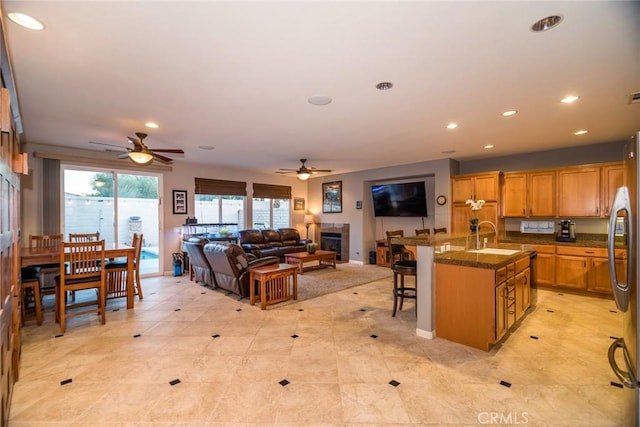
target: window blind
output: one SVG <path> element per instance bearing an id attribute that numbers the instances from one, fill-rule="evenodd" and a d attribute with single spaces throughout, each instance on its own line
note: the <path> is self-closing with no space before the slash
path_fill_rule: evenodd
<path id="1" fill-rule="evenodd" d="M 253 183 L 253 197 L 256 198 L 286 199 L 291 199 L 291 186 L 285 186 L 265 184 Z"/>
<path id="2" fill-rule="evenodd" d="M 195 177 L 195 194 L 231 195 L 242 196 L 247 196 L 246 186 L 246 182 L 210 179 Z"/>

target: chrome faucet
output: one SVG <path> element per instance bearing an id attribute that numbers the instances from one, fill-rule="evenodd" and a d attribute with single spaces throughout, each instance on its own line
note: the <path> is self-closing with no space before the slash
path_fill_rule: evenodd
<path id="1" fill-rule="evenodd" d="M 498 233 L 496 225 L 492 222 L 488 220 L 483 220 L 477 224 L 476 231 L 475 229 L 476 235 L 476 249 L 480 249 L 479 234 L 480 226 L 483 224 L 490 224 L 493 228 L 495 235 L 494 242 L 497 246 L 498 240 Z"/>

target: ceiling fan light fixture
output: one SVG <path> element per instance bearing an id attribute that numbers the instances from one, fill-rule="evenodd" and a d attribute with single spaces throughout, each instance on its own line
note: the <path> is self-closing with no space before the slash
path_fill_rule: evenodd
<path id="1" fill-rule="evenodd" d="M 33 30 L 39 31 L 44 29 L 44 24 L 37 19 L 31 16 L 24 13 L 16 12 L 11 12 L 6 16 L 13 22 L 25 28 Z"/>
<path id="2" fill-rule="evenodd" d="M 129 158 L 134 162 L 141 165 L 145 165 L 148 164 L 152 161 L 153 157 L 150 153 L 143 151 L 131 151 L 133 152 L 129 152 Z"/>
<path id="3" fill-rule="evenodd" d="M 310 178 L 311 174 L 307 172 L 298 172 L 297 177 L 299 180 L 304 181 L 308 180 Z"/>

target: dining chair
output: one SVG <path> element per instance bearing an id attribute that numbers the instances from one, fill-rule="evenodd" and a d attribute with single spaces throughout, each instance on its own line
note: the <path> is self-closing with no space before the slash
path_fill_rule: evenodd
<path id="1" fill-rule="evenodd" d="M 417 277 L 417 260 L 404 259 L 403 251 L 406 251 L 404 245 L 392 244 L 392 237 L 399 237 L 396 232 L 387 232 L 387 239 L 390 257 L 390 266 L 393 272 L 393 296 L 394 300 L 393 305 L 392 317 L 395 317 L 398 309 L 401 311 L 403 307 L 404 299 L 416 299 L 417 294 L 415 286 L 407 286 L 405 283 L 405 276 L 410 276 Z M 398 283 L 398 276 L 400 276 L 400 283 Z M 417 302 L 416 304 L 416 315 L 417 313 Z"/>
<path id="2" fill-rule="evenodd" d="M 387 240 L 389 249 L 389 259 L 391 264 L 395 259 L 396 256 L 398 260 L 407 259 L 412 259 L 412 254 L 402 245 L 395 244 L 392 252 L 389 239 L 395 237 L 404 237 L 404 230 L 394 230 L 392 231 L 386 231 Z"/>
<path id="3" fill-rule="evenodd" d="M 55 276 L 60 273 L 59 263 L 51 263 L 35 266 L 38 270 L 38 276 L 40 287 L 40 293 L 42 296 L 47 295 L 53 295 L 55 292 Z M 55 234 L 31 235 L 29 237 L 29 248 L 46 249 L 59 249 L 61 243 L 63 239 L 63 234 L 61 233 Z"/>
<path id="4" fill-rule="evenodd" d="M 447 234 L 447 228 L 445 227 L 441 227 L 443 228 L 434 228 L 434 234 L 443 233 Z"/>
<path id="5" fill-rule="evenodd" d="M 107 288 L 107 298 L 110 299 L 127 296 L 127 278 L 128 268 L 126 259 L 119 259 L 106 262 Z M 134 292 L 138 295 L 139 299 L 143 299 L 140 277 L 139 272 L 141 251 L 143 239 L 143 234 L 133 233 L 131 245 L 135 248 L 135 253 L 133 261 L 134 268 L 133 273 Z"/>
<path id="6" fill-rule="evenodd" d="M 69 233 L 69 241 L 72 242 L 82 242 L 99 241 L 100 239 L 100 232 L 97 232 L 93 233 Z"/>
<path id="7" fill-rule="evenodd" d="M 105 240 L 86 242 L 61 242 L 60 249 L 60 275 L 56 277 L 56 318 L 60 323 L 61 332 L 64 333 L 66 329 L 66 318 L 97 312 L 100 316 L 102 325 L 106 323 L 106 277 L 102 262 L 105 256 Z M 77 292 L 85 290 L 96 290 L 96 299 L 79 297 L 72 303 L 68 303 L 67 296 L 68 292 Z"/>
<path id="8" fill-rule="evenodd" d="M 430 229 L 415 229 L 415 232 L 416 236 L 430 235 Z"/>
<path id="9" fill-rule="evenodd" d="M 20 287 L 21 285 L 20 297 L 22 321 L 20 322 L 23 324 L 27 321 L 35 319 L 37 324 L 41 326 L 43 318 L 39 276 L 36 269 L 26 268 L 22 269 Z M 33 314 L 29 313 L 33 310 Z"/>

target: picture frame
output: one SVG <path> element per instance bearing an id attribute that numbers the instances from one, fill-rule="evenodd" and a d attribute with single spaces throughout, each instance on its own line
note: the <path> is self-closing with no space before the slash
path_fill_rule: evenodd
<path id="1" fill-rule="evenodd" d="M 173 214 L 188 214 L 187 195 L 187 190 L 173 190 Z"/>
<path id="2" fill-rule="evenodd" d="M 294 198 L 294 211 L 304 211 L 305 209 L 305 199 L 303 198 Z"/>
<path id="3" fill-rule="evenodd" d="M 323 183 L 322 186 L 323 213 L 342 213 L 342 181 L 335 181 L 333 182 Z"/>

